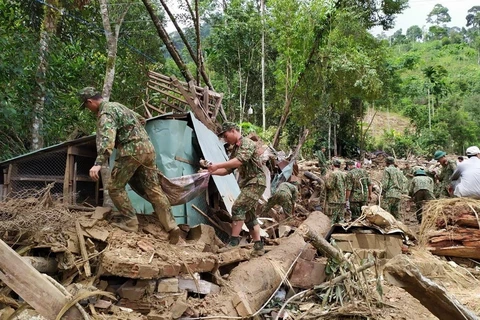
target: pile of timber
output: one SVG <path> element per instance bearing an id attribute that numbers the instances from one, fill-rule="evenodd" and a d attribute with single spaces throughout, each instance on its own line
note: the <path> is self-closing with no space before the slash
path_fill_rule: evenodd
<path id="1" fill-rule="evenodd" d="M 480 259 L 480 231 L 479 227 L 480 221 L 479 217 L 480 209 L 480 200 L 476 200 L 467 198 L 457 198 L 432 201 L 428 203 L 423 213 L 423 220 L 420 232 L 422 241 L 434 255 L 457 257 L 476 259 Z"/>

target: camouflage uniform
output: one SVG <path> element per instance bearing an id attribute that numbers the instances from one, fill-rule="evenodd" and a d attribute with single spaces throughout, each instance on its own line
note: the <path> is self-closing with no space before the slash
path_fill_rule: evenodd
<path id="1" fill-rule="evenodd" d="M 230 156 L 230 160 L 236 158 L 243 164 L 238 168 L 240 180 L 239 183 L 241 193 L 235 201 L 232 208 L 232 221 L 244 221 L 249 230 L 253 230 L 253 227 L 258 224 L 255 213 L 256 206 L 266 187 L 266 176 L 262 169 L 262 162 L 256 151 L 256 144 L 248 138 L 244 137 L 241 140 L 240 146 L 235 145 Z"/>
<path id="2" fill-rule="evenodd" d="M 333 223 L 344 222 L 345 218 L 345 187 L 346 173 L 339 170 L 335 170 L 328 175 L 327 174 L 325 185 L 326 185 L 327 193 L 326 191 L 328 206 L 327 213 L 331 218 Z"/>
<path id="3" fill-rule="evenodd" d="M 296 186 L 292 184 L 287 182 L 282 182 L 278 187 L 273 195 L 269 199 L 265 207 L 263 212 L 266 213 L 275 205 L 280 205 L 283 209 L 285 214 L 289 215 L 293 214 L 294 205 L 297 199 L 298 194 L 298 190 Z"/>
<path id="4" fill-rule="evenodd" d="M 177 225 L 170 210 L 170 204 L 159 183 L 156 165 L 154 148 L 144 127 L 145 119 L 133 111 L 119 103 L 102 101 L 99 108 L 97 126 L 97 157 L 94 165 L 104 165 L 112 153 L 113 149 L 117 148 L 117 156 L 111 174 L 111 178 L 107 187 L 112 201 L 121 214 L 131 219 L 136 217 L 136 213 L 127 194 L 125 187 L 127 183 L 141 196 L 152 203 L 154 209 L 164 229 L 168 232 L 175 229 Z"/>
<path id="5" fill-rule="evenodd" d="M 405 183 L 405 177 L 401 171 L 392 164 L 385 168 L 382 180 L 382 192 L 383 200 L 381 203 L 381 207 L 385 210 L 391 213 L 397 220 L 399 216 L 401 195 L 404 189 Z"/>
<path id="6" fill-rule="evenodd" d="M 318 150 L 315 155 L 317 156 L 321 174 L 323 176 L 326 174 L 327 170 L 328 163 L 325 155 L 323 151 L 322 150 Z"/>
<path id="7" fill-rule="evenodd" d="M 451 197 L 451 193 L 450 195 L 449 190 L 451 183 L 451 182 L 450 178 L 456 168 L 456 162 L 453 160 L 448 160 L 447 164 L 445 167 L 442 165 L 440 174 L 438 176 L 438 181 L 435 186 L 434 194 L 437 199 L 443 198 L 447 198 Z"/>
<path id="8" fill-rule="evenodd" d="M 367 171 L 364 169 L 358 168 L 354 168 L 347 172 L 345 185 L 347 190 L 351 192 L 349 199 L 350 205 L 350 209 L 352 213 L 352 219 L 356 219 L 362 214 L 361 207 L 367 205 L 368 201 L 368 188 L 371 184 L 371 181 Z"/>
<path id="9" fill-rule="evenodd" d="M 421 223 L 422 219 L 422 213 L 423 205 L 426 201 L 435 199 L 433 194 L 434 184 L 433 179 L 427 176 L 423 175 L 419 175 L 414 177 L 410 183 L 409 188 L 409 196 L 411 196 L 416 206 L 416 216 L 419 223 Z"/>

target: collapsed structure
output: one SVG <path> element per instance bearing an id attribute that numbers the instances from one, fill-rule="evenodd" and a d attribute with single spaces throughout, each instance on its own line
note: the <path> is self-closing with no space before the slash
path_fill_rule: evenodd
<path id="1" fill-rule="evenodd" d="M 251 260 L 248 242 L 229 252 L 216 253 L 230 233 L 229 215 L 233 202 L 240 192 L 234 174 L 224 177 L 213 176 L 207 190 L 192 200 L 172 208 L 175 218 L 186 234 L 183 244 L 176 246 L 167 243 L 167 235 L 159 226 L 149 204 L 129 189 L 129 197 L 140 214 L 140 233 L 128 233 L 110 226 L 111 208 L 102 207 L 103 185 L 89 180 L 88 171 L 95 157 L 95 137 L 91 136 L 67 142 L 2 162 L 0 166 L 3 170 L 0 237 L 0 252 L 4 258 L 0 263 L 0 278 L 4 284 L 0 291 L 1 317 L 8 317 L 21 311 L 19 296 L 46 319 L 86 319 L 98 317 L 105 319 L 151 319 L 250 317 L 288 318 L 289 312 L 305 312 L 316 318 L 329 314 L 347 315 L 352 314 L 379 315 L 385 311 L 375 309 L 375 305 L 382 304 L 380 268 L 385 265 L 391 279 L 407 279 L 389 259 L 399 259 L 401 263 L 411 265 L 400 258 L 415 241 L 415 235 L 404 225 L 376 206 L 365 208 L 363 217 L 354 223 L 331 226 L 330 218 L 314 209 L 319 197 L 315 162 L 294 162 L 299 150 L 275 163 L 273 170 L 290 175 L 300 183 L 301 193 L 294 216 L 278 213 L 260 219 L 267 245 L 267 255 Z M 227 160 L 225 149 L 214 133 L 217 115 L 222 116 L 221 94 L 151 72 L 145 111 L 150 117 L 146 127 L 157 152 L 158 166 L 167 178 L 186 176 L 196 173 L 201 159 L 219 162 Z M 440 287 L 435 293 L 442 296 L 443 309 L 431 310 L 435 315 L 473 317 L 469 310 L 458 304 Z M 364 311 L 349 312 L 338 307 L 348 303 L 357 307 L 360 302 Z M 295 310 L 284 310 L 301 299 L 308 302 Z M 418 293 L 423 281 L 418 276 L 411 292 Z M 291 298 L 285 297 L 288 290 Z"/>

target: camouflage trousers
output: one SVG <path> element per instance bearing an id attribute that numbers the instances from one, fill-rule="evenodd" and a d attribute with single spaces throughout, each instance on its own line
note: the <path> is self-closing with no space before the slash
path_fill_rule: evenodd
<path id="1" fill-rule="evenodd" d="M 291 193 L 285 192 L 280 192 L 282 191 L 274 193 L 269 199 L 263 211 L 264 214 L 268 213 L 268 211 L 276 205 L 278 205 L 282 207 L 285 214 L 290 215 L 292 215 L 293 211 L 293 207 L 294 203 L 293 202 Z"/>
<path id="2" fill-rule="evenodd" d="M 449 184 L 440 183 L 436 185 L 435 186 L 434 192 L 436 200 L 437 199 L 448 198 L 450 198 L 453 196 L 449 193 L 450 186 Z"/>
<path id="3" fill-rule="evenodd" d="M 434 198 L 431 192 L 427 190 L 419 190 L 414 194 L 412 198 L 416 206 L 416 217 L 418 222 L 420 223 L 422 222 L 422 218 L 423 206 L 426 201 L 433 200 Z"/>
<path id="4" fill-rule="evenodd" d="M 256 208 L 258 201 L 264 192 L 266 187 L 262 185 L 252 184 L 242 187 L 239 195 L 233 204 L 232 209 L 232 221 L 244 221 L 249 230 L 253 230 L 253 227 L 259 223 L 256 217 Z"/>
<path id="5" fill-rule="evenodd" d="M 127 183 L 139 195 L 151 203 L 156 214 L 163 228 L 168 232 L 176 228 L 177 225 L 172 214 L 170 204 L 160 185 L 155 160 L 155 153 L 148 153 L 134 156 L 127 156 L 116 159 L 111 174 L 111 178 L 108 185 L 108 190 L 112 201 L 121 214 L 129 218 L 135 217 L 136 213 L 129 198 L 125 189 Z"/>
<path id="6" fill-rule="evenodd" d="M 332 224 L 345 222 L 345 203 L 328 203 L 327 215 L 331 218 Z"/>
<path id="7" fill-rule="evenodd" d="M 351 217 L 353 221 L 354 220 L 362 215 L 362 211 L 361 207 L 367 205 L 367 202 L 350 202 Z"/>
<path id="8" fill-rule="evenodd" d="M 400 200 L 402 200 L 398 198 L 389 197 L 385 198 L 384 198 L 381 204 L 381 208 L 387 211 L 391 214 L 397 219 L 399 218 L 400 206 Z"/>

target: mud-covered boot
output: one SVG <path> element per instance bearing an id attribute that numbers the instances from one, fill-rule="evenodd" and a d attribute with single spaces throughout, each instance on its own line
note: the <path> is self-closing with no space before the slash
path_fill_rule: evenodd
<path id="1" fill-rule="evenodd" d="M 138 227 L 139 223 L 137 217 L 135 216 L 127 220 L 119 222 L 115 222 L 111 224 L 111 225 L 123 230 L 127 232 L 138 232 Z"/>
<path id="2" fill-rule="evenodd" d="M 225 247 L 219 249 L 218 252 L 219 253 L 227 252 L 228 251 L 234 248 L 239 246 L 241 238 L 239 237 L 231 236 L 229 240 L 229 241 Z"/>
<path id="3" fill-rule="evenodd" d="M 251 251 L 251 256 L 253 257 L 257 257 L 261 256 L 265 254 L 264 244 L 262 240 L 258 241 L 255 241 L 254 244 L 252 252 Z"/>

